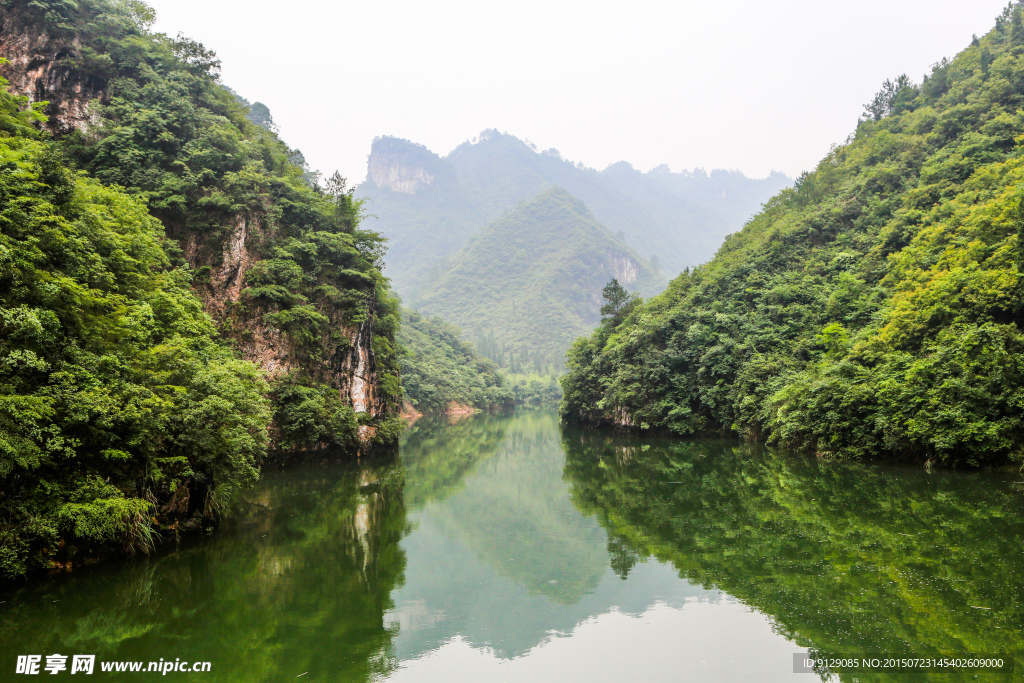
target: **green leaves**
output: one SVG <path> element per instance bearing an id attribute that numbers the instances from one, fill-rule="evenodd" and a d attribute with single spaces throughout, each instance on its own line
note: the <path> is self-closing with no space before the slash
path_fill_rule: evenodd
<path id="1" fill-rule="evenodd" d="M 0 211 L 0 438 L 0 534 L 4 539 L 3 575 L 9 577 L 49 565 L 61 540 L 64 556 L 105 547 L 129 551 L 150 549 L 156 529 L 193 510 L 161 511 L 157 508 L 180 488 L 190 489 L 199 501 L 214 487 L 238 486 L 256 479 L 255 464 L 266 450 L 269 413 L 263 393 L 267 390 L 254 365 L 238 360 L 215 338 L 213 324 L 188 286 L 188 275 L 170 269 L 162 228 L 138 201 L 71 172 L 51 147 L 23 139 L 0 139 L 0 193 L 6 198 Z"/>
<path id="2" fill-rule="evenodd" d="M 29 5 L 1 0 L 12 31 L 40 31 L 68 48 L 57 61 L 76 77 L 102 84 L 103 100 L 89 102 L 89 127 L 54 142 L 41 142 L 39 111 L 0 87 L 0 492 L 0 579 L 69 560 L 78 552 L 101 554 L 149 547 L 154 533 L 214 517 L 230 491 L 253 482 L 268 448 L 272 422 L 280 451 L 328 445 L 354 449 L 358 421 L 339 388 L 355 334 L 373 345 L 368 371 L 379 379 L 374 396 L 387 410 L 401 400 L 395 337 L 398 307 L 380 271 L 385 241 L 375 232 L 357 229 L 363 208 L 338 176 L 325 193 L 301 162 L 301 154 L 283 144 L 270 128 L 250 121 L 254 109 L 217 82 L 219 63 L 214 53 L 195 41 L 148 33 L 154 13 L 141 2 L 35 0 Z M 251 344 L 255 334 L 266 333 L 281 365 L 302 369 L 268 387 L 255 365 L 238 359 L 230 343 Z M 386 414 L 364 419 L 383 439 L 395 436 Z M 97 480 L 110 487 L 102 490 L 83 485 Z M 217 313 L 216 323 L 204 311 L 204 302 Z"/>
<path id="3" fill-rule="evenodd" d="M 284 377 L 274 383 L 273 390 L 275 411 L 274 422 L 279 432 L 276 444 L 280 449 L 288 451 L 329 447 L 345 449 L 352 449 L 356 444 L 356 430 L 358 425 L 355 414 L 351 406 L 343 404 L 337 391 L 326 386 L 310 387 L 297 383 L 293 377 Z"/>
<path id="4" fill-rule="evenodd" d="M 904 81 L 886 84 L 853 138 L 775 199 L 739 233 L 730 238 L 713 261 L 676 279 L 665 293 L 640 306 L 612 331 L 602 328 L 570 351 L 562 414 L 574 419 L 634 426 L 643 422 L 679 433 L 730 431 L 835 457 L 865 457 L 886 453 L 972 465 L 1001 462 L 1024 449 L 1020 407 L 1019 351 L 1024 294 L 1021 284 L 1021 188 L 1024 182 L 1019 91 L 1009 84 L 1024 80 L 1024 59 L 998 29 L 950 61 L 942 61 L 919 89 Z M 1016 9 L 1002 23 L 1020 20 Z"/>
<path id="5" fill-rule="evenodd" d="M 444 413 L 450 401 L 483 409 L 510 405 L 514 399 L 513 390 L 494 362 L 478 355 L 470 344 L 462 341 L 460 329 L 435 317 L 425 317 L 413 311 L 404 310 L 398 340 L 404 351 L 401 360 L 402 381 L 405 398 L 418 410 L 425 413 Z"/>

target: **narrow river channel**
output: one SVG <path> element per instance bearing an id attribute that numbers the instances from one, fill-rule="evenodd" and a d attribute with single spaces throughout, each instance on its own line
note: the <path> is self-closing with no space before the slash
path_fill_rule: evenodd
<path id="1" fill-rule="evenodd" d="M 538 681 L 818 681 L 829 677 L 792 671 L 795 652 L 842 656 L 876 653 L 923 656 L 1002 653 L 1017 658 L 1017 677 L 993 673 L 839 674 L 831 680 L 1021 680 L 1024 661 L 1024 488 L 1017 472 L 946 472 L 879 464 L 835 464 L 726 441 L 639 438 L 561 427 L 551 411 L 523 411 L 507 416 L 477 415 L 457 421 L 421 419 L 407 432 L 398 455 L 356 464 L 310 464 L 265 474 L 232 522 L 200 539 L 165 546 L 159 554 L 48 577 L 0 594 L 3 680 L 29 680 L 13 674 L 16 654 L 93 654 L 102 661 L 210 661 L 207 673 L 94 673 L 98 680 L 491 682 Z"/>

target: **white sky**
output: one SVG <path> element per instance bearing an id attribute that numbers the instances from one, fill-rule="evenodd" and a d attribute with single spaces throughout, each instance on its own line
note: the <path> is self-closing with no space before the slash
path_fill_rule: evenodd
<path id="1" fill-rule="evenodd" d="M 931 64 L 968 46 L 972 33 L 987 33 L 1007 0 L 775 0 L 689 1 L 525 0 L 504 4 L 458 0 L 366 0 L 356 3 L 301 0 L 147 0 L 158 12 L 156 30 L 198 38 L 223 60 L 223 81 L 248 99 L 267 103 L 287 143 L 302 150 L 313 167 L 328 173 L 338 169 L 353 181 L 362 181 L 372 138 L 389 134 L 417 141 L 442 155 L 486 128 L 497 128 L 598 169 L 623 159 L 644 171 L 665 162 L 674 170 L 697 167 L 737 169 L 759 178 L 775 168 L 792 176 L 813 167 L 833 143 L 843 142 L 883 80 L 906 72 L 917 83 Z"/>

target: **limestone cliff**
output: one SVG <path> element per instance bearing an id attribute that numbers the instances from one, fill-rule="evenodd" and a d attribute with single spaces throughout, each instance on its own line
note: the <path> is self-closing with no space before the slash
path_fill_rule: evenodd
<path id="1" fill-rule="evenodd" d="M 378 187 L 385 188 L 404 194 L 413 194 L 425 186 L 451 184 L 455 182 L 455 173 L 450 164 L 420 145 L 401 139 L 389 137 L 379 137 L 374 140 L 368 162 L 368 180 Z"/>
<path id="2" fill-rule="evenodd" d="M 331 386 L 347 399 L 356 413 L 365 412 L 375 420 L 387 417 L 389 405 L 378 390 L 379 379 L 373 347 L 373 301 L 366 304 L 369 312 L 364 320 L 356 325 L 346 324 L 337 310 L 324 308 L 330 323 L 320 342 L 321 357 L 315 360 L 302 356 L 282 331 L 264 323 L 262 307 L 241 306 L 245 274 L 259 259 L 257 247 L 273 233 L 273 226 L 263 213 L 251 216 L 239 213 L 225 239 L 203 239 L 193 231 L 182 238 L 184 255 L 193 269 L 210 273 L 207 279 L 197 279 L 196 290 L 203 299 L 206 310 L 220 323 L 226 336 L 230 337 L 245 358 L 255 363 L 270 381 L 300 368 L 315 380 Z M 363 426 L 359 436 L 368 438 L 373 432 Z"/>
<path id="3" fill-rule="evenodd" d="M 611 268 L 615 278 L 623 285 L 628 285 L 636 282 L 640 274 L 640 265 L 632 258 L 628 255 L 615 251 L 609 251 L 609 257 L 611 264 Z"/>
<path id="4" fill-rule="evenodd" d="M 27 96 L 31 103 L 48 102 L 45 112 L 49 118 L 49 126 L 52 132 L 62 134 L 85 127 L 90 120 L 89 102 L 103 96 L 106 83 L 104 78 L 81 71 L 74 63 L 81 57 L 81 47 L 76 39 L 52 37 L 38 27 L 20 22 L 16 16 L 0 12 L 0 57 L 7 59 L 9 63 L 0 65 L 0 76 L 7 79 L 16 93 Z"/>

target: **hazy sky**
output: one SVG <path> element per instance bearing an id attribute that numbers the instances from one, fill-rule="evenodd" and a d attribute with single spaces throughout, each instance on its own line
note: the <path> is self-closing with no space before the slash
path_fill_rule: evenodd
<path id="1" fill-rule="evenodd" d="M 362 181 L 372 138 L 390 134 L 418 142 L 443 155 L 482 130 L 495 127 L 598 169 L 623 159 L 644 171 L 665 162 L 674 170 L 697 167 L 738 169 L 758 178 L 775 169 L 793 175 L 813 167 L 833 143 L 843 142 L 883 80 L 906 72 L 917 83 L 931 64 L 968 46 L 972 33 L 987 33 L 1006 0 L 760 0 L 651 2 L 534 0 L 500 3 L 459 0 L 373 0 L 356 3 L 299 0 L 148 0 L 158 11 L 156 30 L 200 39 L 223 60 L 223 81 L 246 97 L 269 105 L 286 143 L 302 149 L 312 167 Z"/>

